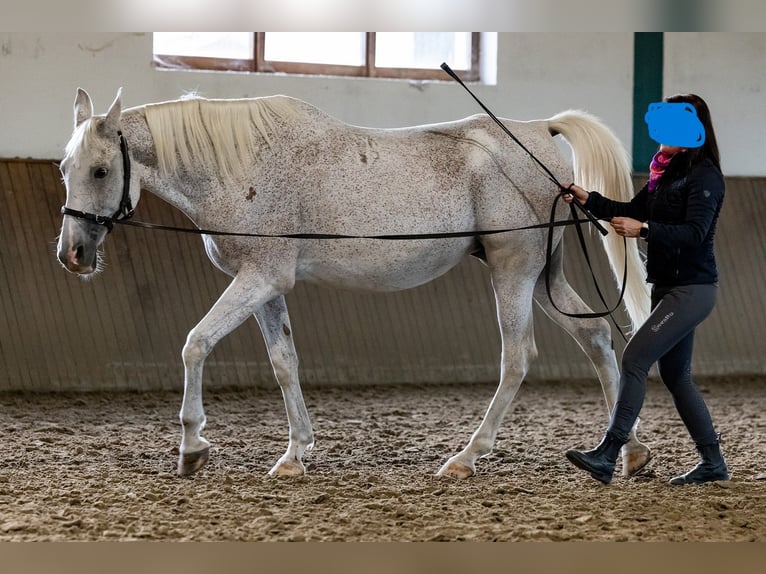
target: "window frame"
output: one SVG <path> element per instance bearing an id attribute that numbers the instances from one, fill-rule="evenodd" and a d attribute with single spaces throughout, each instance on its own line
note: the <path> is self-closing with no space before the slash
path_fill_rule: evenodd
<path id="1" fill-rule="evenodd" d="M 265 60 L 265 32 L 254 32 L 253 59 L 233 59 L 153 54 L 153 65 L 158 69 L 225 71 L 259 73 L 280 73 L 302 75 L 321 75 L 422 80 L 446 80 L 444 73 L 441 69 L 401 68 L 377 67 L 375 63 L 376 32 L 366 32 L 366 53 L 365 64 L 361 66 L 353 66 Z M 453 70 L 464 81 L 480 81 L 480 58 L 481 32 L 471 32 L 471 68 L 466 70 Z"/>

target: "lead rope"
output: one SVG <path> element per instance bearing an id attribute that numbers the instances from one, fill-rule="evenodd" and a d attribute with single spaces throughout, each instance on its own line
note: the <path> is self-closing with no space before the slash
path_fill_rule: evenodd
<path id="1" fill-rule="evenodd" d="M 595 274 L 587 248 L 580 220 L 574 207 L 570 204 L 572 222 L 576 227 L 579 243 L 599 298 L 607 311 L 603 312 L 581 313 L 572 313 L 566 312 L 559 308 L 551 294 L 550 279 L 553 246 L 551 229 L 547 236 L 545 282 L 547 295 L 553 307 L 560 313 L 566 316 L 576 318 L 600 318 L 608 315 L 623 340 L 627 343 L 628 339 L 616 321 L 613 314 L 618 308 L 623 300 L 627 284 L 627 256 L 624 264 L 621 291 L 617 303 L 610 309 L 596 279 Z M 559 193 L 554 200 L 551 212 L 551 218 L 555 217 L 555 211 L 561 195 Z M 624 245 L 627 246 L 627 240 L 623 238 Z"/>

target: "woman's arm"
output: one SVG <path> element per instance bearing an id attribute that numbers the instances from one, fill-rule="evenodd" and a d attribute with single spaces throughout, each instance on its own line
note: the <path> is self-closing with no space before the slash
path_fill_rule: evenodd
<path id="1" fill-rule="evenodd" d="M 639 233 L 642 226 L 642 222 L 647 220 L 648 216 L 646 210 L 646 195 L 648 193 L 646 185 L 630 202 L 620 202 L 609 199 L 595 191 L 589 192 L 572 183 L 562 195 L 565 202 L 577 201 L 597 217 L 610 220 L 612 226 L 619 235 L 627 237 L 639 237 Z"/>

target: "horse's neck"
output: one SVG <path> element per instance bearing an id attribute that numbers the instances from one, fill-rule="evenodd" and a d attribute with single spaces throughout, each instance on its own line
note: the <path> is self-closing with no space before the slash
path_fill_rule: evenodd
<path id="1" fill-rule="evenodd" d="M 121 120 L 123 132 L 127 140 L 131 155 L 134 161 L 141 165 L 141 183 L 142 189 L 150 192 L 183 212 L 191 218 L 195 219 L 195 208 L 196 202 L 193 194 L 200 188 L 192 186 L 184 185 L 179 178 L 173 178 L 163 177 L 160 173 L 155 145 L 142 108 L 134 108 L 123 113 Z"/>
<path id="2" fill-rule="evenodd" d="M 238 187 L 228 180 L 224 183 L 220 168 L 204 160 L 187 166 L 180 165 L 174 174 L 161 173 L 159 158 L 151 130 L 147 121 L 144 106 L 127 110 L 122 115 L 123 130 L 134 158 L 143 167 L 141 176 L 143 188 L 179 209 L 199 225 L 215 224 L 214 218 L 221 210 L 210 209 L 210 206 L 229 201 L 227 195 Z M 287 112 L 280 116 L 280 112 L 274 112 L 280 118 L 269 127 L 273 139 L 291 140 L 295 128 L 300 127 L 302 140 L 310 139 L 314 135 L 324 133 L 328 127 L 336 126 L 341 122 L 302 100 L 291 100 L 286 104 Z M 290 153 L 290 148 L 281 148 L 277 142 L 283 162 Z M 263 133 L 263 146 L 270 147 L 271 143 Z M 248 168 L 251 172 L 257 169 L 255 160 Z M 247 173 L 235 174 L 237 178 L 247 177 Z M 289 108 L 295 108 L 295 113 Z"/>

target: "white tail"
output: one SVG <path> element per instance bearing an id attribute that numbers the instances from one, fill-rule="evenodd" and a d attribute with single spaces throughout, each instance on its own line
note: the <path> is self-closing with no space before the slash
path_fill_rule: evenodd
<path id="1" fill-rule="evenodd" d="M 562 134 L 573 150 L 574 181 L 580 186 L 589 190 L 597 190 L 611 199 L 626 202 L 634 196 L 629 155 L 620 141 L 611 130 L 593 115 L 578 110 L 570 110 L 558 114 L 548 120 L 549 131 L 553 134 Z M 627 283 L 624 300 L 634 331 L 644 322 L 650 313 L 649 290 L 645 280 L 645 269 L 636 241 L 628 240 L 626 251 L 623 250 L 623 238 L 611 230 L 602 241 L 616 279 L 621 284 L 624 267 L 624 253 L 628 260 Z"/>

